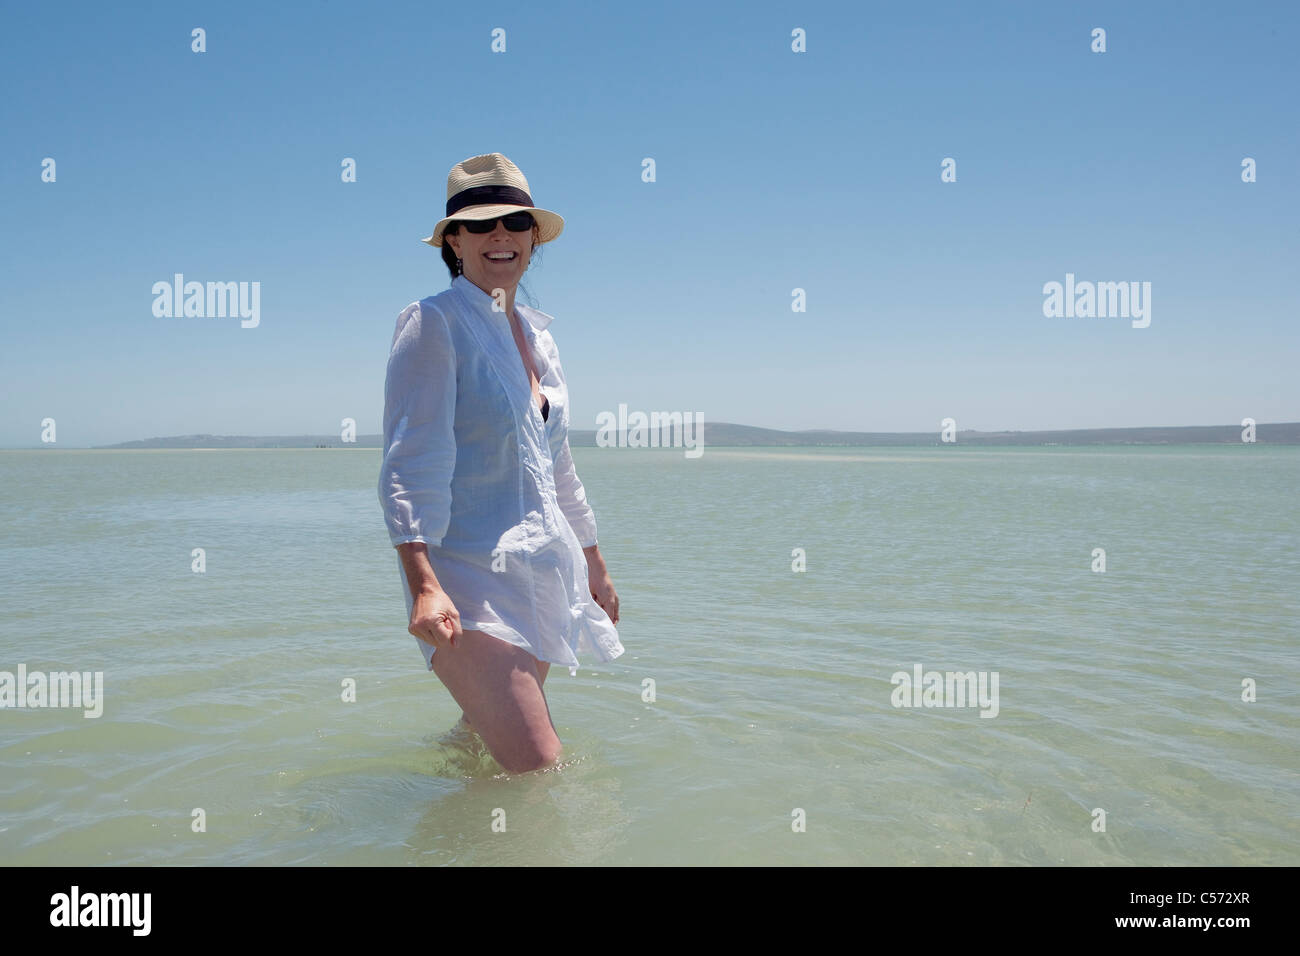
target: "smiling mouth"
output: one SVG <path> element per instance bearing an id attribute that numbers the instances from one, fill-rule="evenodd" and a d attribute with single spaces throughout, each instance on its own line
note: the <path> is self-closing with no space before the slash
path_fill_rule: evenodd
<path id="1" fill-rule="evenodd" d="M 490 261 L 495 262 L 513 262 L 517 258 L 518 254 L 513 252 L 505 255 L 499 253 L 495 254 L 486 253 L 483 257 Z"/>

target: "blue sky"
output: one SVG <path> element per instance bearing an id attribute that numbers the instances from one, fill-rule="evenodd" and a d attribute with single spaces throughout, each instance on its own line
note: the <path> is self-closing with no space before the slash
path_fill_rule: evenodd
<path id="1" fill-rule="evenodd" d="M 1003 3 L 306 4 L 184 3 L 9 5 L 0 37 L 3 227 L 0 233 L 0 447 L 38 445 L 42 418 L 57 420 L 59 445 L 75 447 L 166 435 L 335 433 L 346 416 L 365 434 L 379 431 L 387 347 L 400 309 L 449 285 L 438 251 L 419 242 L 443 214 L 448 169 L 467 156 L 500 150 L 524 170 L 536 203 L 566 217 L 564 235 L 544 248 L 525 281 L 534 305 L 548 312 L 570 384 L 574 428 L 592 428 L 602 409 L 701 412 L 705 418 L 785 429 L 938 430 L 942 418 L 982 430 L 1297 421 L 1299 183 L 1295 4 Z M 152 285 L 179 272 L 191 280 L 260 282 L 260 326 L 245 330 L 236 319 L 154 317 Z M 1124 318 L 1045 318 L 1043 287 L 1070 272 L 1081 280 L 1151 282 L 1151 326 L 1139 330 Z M 357 183 L 339 181 L 343 157 L 357 160 Z M 192 28 L 206 29 L 207 53 L 190 52 Z M 1241 182 L 1242 158 L 1256 159 L 1258 182 Z M 944 157 L 957 160 L 957 182 L 939 181 Z M 1107 30 L 1105 54 L 1090 51 L 1093 27 Z M 807 53 L 790 51 L 793 28 L 807 31 Z M 655 158 L 657 182 L 641 182 L 642 158 Z M 791 312 L 792 289 L 806 289 L 807 312 Z M 506 53 L 490 51 L 494 27 L 506 29 Z M 57 182 L 41 182 L 43 158 L 56 160 Z"/>

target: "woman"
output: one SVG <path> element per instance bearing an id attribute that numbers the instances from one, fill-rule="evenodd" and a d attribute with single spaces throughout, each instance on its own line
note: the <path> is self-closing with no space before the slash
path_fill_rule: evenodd
<path id="1" fill-rule="evenodd" d="M 495 759 L 511 774 L 553 765 L 562 750 L 542 688 L 551 663 L 565 664 L 576 674 L 579 650 L 606 662 L 624 653 L 617 631 L 618 599 L 596 542 L 596 520 L 577 475 L 567 440 L 569 415 L 566 383 L 547 314 L 515 303 L 516 288 L 537 246 L 559 237 L 563 217 L 533 205 L 527 181 L 518 168 L 499 152 L 470 158 L 453 167 L 448 177 L 446 215 L 424 242 L 439 247 L 453 278 L 450 289 L 410 305 L 397 318 L 385 383 L 384 454 L 378 490 L 391 540 L 397 549 L 409 624 L 426 660 L 465 713 L 461 720 L 480 735 Z"/>

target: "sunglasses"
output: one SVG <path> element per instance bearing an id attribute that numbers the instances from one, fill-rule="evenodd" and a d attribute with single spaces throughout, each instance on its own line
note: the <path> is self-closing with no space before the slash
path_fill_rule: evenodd
<path id="1" fill-rule="evenodd" d="M 458 221 L 458 225 L 464 227 L 468 232 L 476 234 L 486 234 L 492 232 L 496 227 L 498 221 L 503 222 L 507 230 L 513 232 L 523 232 L 533 228 L 534 220 L 531 214 L 527 212 L 518 212 L 488 220 L 479 220 L 475 221 L 463 220 Z"/>

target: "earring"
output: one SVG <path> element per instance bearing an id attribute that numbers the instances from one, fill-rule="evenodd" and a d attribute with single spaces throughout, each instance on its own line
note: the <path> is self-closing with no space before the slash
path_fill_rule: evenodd
<path id="1" fill-rule="evenodd" d="M 463 273 L 463 260 L 459 256 L 456 260 L 456 268 L 458 273 Z"/>

